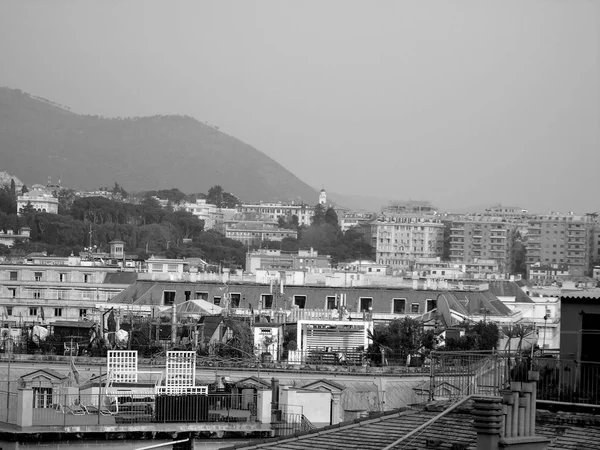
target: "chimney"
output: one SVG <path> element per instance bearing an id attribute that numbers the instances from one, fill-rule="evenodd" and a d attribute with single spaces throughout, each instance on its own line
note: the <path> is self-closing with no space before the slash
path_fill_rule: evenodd
<path id="1" fill-rule="evenodd" d="M 537 382 L 539 378 L 539 372 L 529 371 L 525 382 L 517 381 L 511 382 L 510 389 L 501 391 L 501 397 L 475 398 L 473 407 L 474 425 L 477 432 L 477 450 L 498 450 L 502 449 L 519 450 L 546 450 L 550 441 L 544 437 L 535 435 Z"/>

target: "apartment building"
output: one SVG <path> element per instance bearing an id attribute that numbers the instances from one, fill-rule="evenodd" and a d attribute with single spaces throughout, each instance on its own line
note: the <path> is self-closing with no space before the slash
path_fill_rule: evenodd
<path id="1" fill-rule="evenodd" d="M 348 230 L 352 228 L 360 228 L 362 225 L 370 222 L 376 218 L 376 215 L 372 213 L 358 212 L 353 212 L 347 211 L 338 215 L 340 227 L 341 231 L 345 233 Z"/>
<path id="2" fill-rule="evenodd" d="M 123 272 L 117 267 L 87 265 L 79 257 L 60 258 L 39 258 L 34 262 L 15 263 L 9 262 L 0 264 L 0 302 L 3 323 L 15 326 L 39 322 L 47 324 L 60 320 L 79 320 L 96 318 L 98 304 L 105 303 L 113 298 L 137 279 L 136 272 Z"/>
<path id="3" fill-rule="evenodd" d="M 513 253 L 517 224 L 505 221 L 500 218 L 485 216 L 472 216 L 457 220 L 451 220 L 450 225 L 450 241 L 449 256 L 452 261 L 467 264 L 471 264 L 483 260 L 494 260 L 497 264 L 500 272 L 505 273 L 513 270 L 514 262 Z"/>
<path id="4" fill-rule="evenodd" d="M 319 255 L 317 251 L 313 250 L 300 250 L 296 253 L 290 252 L 283 252 L 279 250 L 260 249 L 246 254 L 246 271 L 254 273 L 257 270 L 306 270 L 331 269 L 331 255 Z"/>
<path id="5" fill-rule="evenodd" d="M 224 233 L 227 238 L 233 239 L 241 242 L 245 245 L 259 245 L 264 241 L 282 241 L 285 237 L 296 238 L 298 234 L 296 230 L 281 228 L 275 223 L 271 223 L 259 221 L 247 221 L 231 220 L 224 223 Z"/>
<path id="6" fill-rule="evenodd" d="M 238 213 L 252 213 L 261 215 L 265 217 L 270 221 L 277 222 L 280 217 L 286 218 L 290 218 L 294 215 L 298 217 L 298 224 L 307 226 L 311 225 L 311 219 L 314 214 L 314 207 L 303 203 L 299 204 L 269 203 L 265 203 L 261 202 L 257 204 L 243 204 L 238 207 Z"/>
<path id="7" fill-rule="evenodd" d="M 369 228 L 366 232 L 365 238 L 370 240 L 376 251 L 376 263 L 384 264 L 394 269 L 411 270 L 417 258 L 430 258 L 441 256 L 443 249 L 444 225 L 437 215 L 426 215 L 409 212 L 387 216 L 383 215 L 376 221 L 371 223 Z"/>
<path id="8" fill-rule="evenodd" d="M 570 276 L 583 276 L 590 275 L 593 261 L 595 216 L 591 215 L 579 215 L 554 213 L 546 215 L 539 215 L 529 221 L 525 243 L 527 252 L 526 261 L 527 266 L 537 263 L 546 264 L 567 264 Z"/>

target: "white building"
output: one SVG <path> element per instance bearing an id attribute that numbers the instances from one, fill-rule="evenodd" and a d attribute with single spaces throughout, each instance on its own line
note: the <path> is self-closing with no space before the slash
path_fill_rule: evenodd
<path id="1" fill-rule="evenodd" d="M 261 202 L 257 204 L 243 204 L 237 208 L 240 213 L 252 213 L 259 214 L 271 221 L 276 222 L 278 221 L 279 217 L 290 218 L 294 215 L 298 217 L 298 221 L 299 225 L 304 225 L 309 226 L 314 213 L 313 207 L 305 204 L 286 204 L 278 202 L 279 203 L 265 203 Z"/>
<path id="2" fill-rule="evenodd" d="M 58 214 L 58 198 L 53 195 L 52 192 L 41 185 L 34 185 L 30 191 L 22 195 L 19 195 L 17 199 L 17 210 L 18 214 L 22 214 L 23 209 L 29 205 L 31 205 L 36 212 L 44 212 L 54 214 Z"/>
<path id="3" fill-rule="evenodd" d="M 204 227 L 206 230 L 211 229 L 222 230 L 224 221 L 230 219 L 237 211 L 234 209 L 229 209 L 219 208 L 215 205 L 207 203 L 205 199 L 197 199 L 195 203 L 184 203 L 181 208 L 193 214 L 205 223 Z"/>

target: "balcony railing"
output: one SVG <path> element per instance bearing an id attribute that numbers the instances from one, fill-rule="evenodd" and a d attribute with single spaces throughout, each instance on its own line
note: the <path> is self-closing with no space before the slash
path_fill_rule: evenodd
<path id="1" fill-rule="evenodd" d="M 537 401 L 562 402 L 580 404 L 600 405 L 600 362 L 583 362 L 559 358 L 550 354 L 537 356 L 532 359 L 516 354 L 497 352 L 432 352 L 430 386 L 427 391 L 431 399 L 443 393 L 447 397 L 461 398 L 469 394 L 498 395 L 499 391 L 507 387 L 510 381 L 519 381 L 531 370 L 539 371 L 540 377 L 537 387 Z"/>
<path id="2" fill-rule="evenodd" d="M 34 387 L 34 404 L 32 425 L 39 427 L 86 425 L 92 426 L 97 425 L 145 424 L 160 423 L 200 423 L 223 422 L 257 422 L 257 397 L 255 393 L 226 394 L 216 393 L 189 395 L 170 395 L 128 394 L 121 396 L 109 396 L 102 394 L 69 394 L 55 393 L 59 389 L 38 388 Z"/>

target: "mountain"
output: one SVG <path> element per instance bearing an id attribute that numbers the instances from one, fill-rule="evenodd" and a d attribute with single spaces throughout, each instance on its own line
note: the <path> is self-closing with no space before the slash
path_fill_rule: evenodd
<path id="1" fill-rule="evenodd" d="M 91 189 L 117 182 L 129 191 L 178 188 L 186 193 L 205 192 L 212 186 L 218 184 L 244 201 L 303 201 L 309 204 L 317 204 L 318 193 L 282 166 L 257 149 L 212 127 L 187 116 L 161 116 L 126 118 L 108 118 L 75 114 L 62 105 L 12 89 L 0 88 L 0 170 L 13 174 L 28 184 L 45 183 L 49 176 L 62 179 L 62 184 L 75 189 Z"/>

